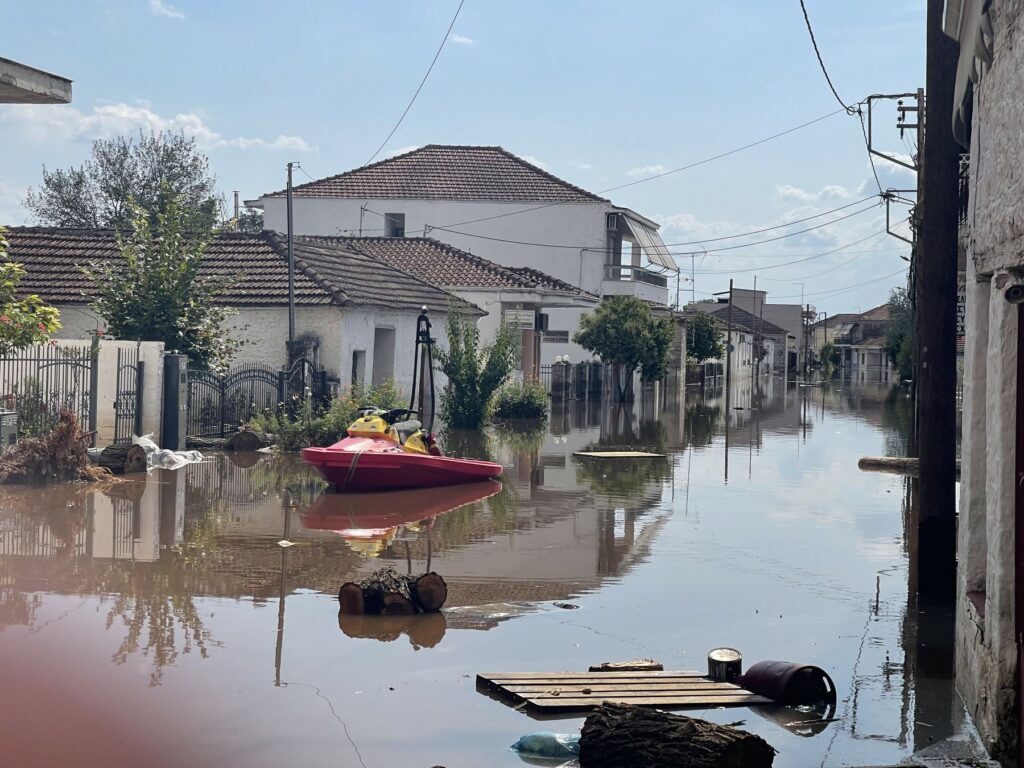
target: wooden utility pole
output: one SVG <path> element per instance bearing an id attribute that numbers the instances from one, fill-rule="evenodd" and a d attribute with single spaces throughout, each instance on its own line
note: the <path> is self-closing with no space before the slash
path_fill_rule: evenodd
<path id="1" fill-rule="evenodd" d="M 927 28 L 926 98 L 923 131 L 920 136 L 922 162 L 919 175 L 918 244 L 914 268 L 916 291 L 916 424 L 919 454 L 918 592 L 931 598 L 954 595 L 956 563 L 955 472 L 956 413 L 955 390 L 956 354 L 955 323 L 958 235 L 958 170 L 959 150 L 952 133 L 952 112 L 959 45 L 943 33 L 944 0 L 927 0 Z"/>
<path id="2" fill-rule="evenodd" d="M 294 274 L 293 220 L 293 169 L 294 163 L 290 162 L 287 165 L 287 243 L 288 275 L 288 347 L 287 356 L 289 367 L 292 363 L 294 352 L 293 346 L 295 341 L 295 307 Z"/>

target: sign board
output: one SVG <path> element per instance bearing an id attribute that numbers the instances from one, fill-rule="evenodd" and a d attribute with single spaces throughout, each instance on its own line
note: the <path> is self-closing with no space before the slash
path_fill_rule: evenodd
<path id="1" fill-rule="evenodd" d="M 957 343 L 957 350 L 958 354 L 963 354 L 965 341 L 966 329 L 966 273 L 963 271 L 959 271 L 957 277 L 956 331 Z"/>
<path id="2" fill-rule="evenodd" d="M 566 330 L 549 330 L 543 332 L 543 341 L 546 343 L 569 343 L 569 332 Z"/>
<path id="3" fill-rule="evenodd" d="M 504 320 L 507 325 L 523 330 L 533 330 L 535 327 L 535 311 L 531 309 L 529 310 L 516 310 L 506 309 L 504 312 Z"/>

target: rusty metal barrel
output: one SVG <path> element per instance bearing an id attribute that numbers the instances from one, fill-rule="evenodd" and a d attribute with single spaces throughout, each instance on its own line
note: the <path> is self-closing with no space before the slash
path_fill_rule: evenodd
<path id="1" fill-rule="evenodd" d="M 796 706 L 816 704 L 822 702 L 836 702 L 836 688 L 830 676 L 823 670 L 815 666 L 781 661 L 763 661 L 753 664 L 738 680 L 740 685 L 753 693 L 767 697 L 784 704 Z"/>

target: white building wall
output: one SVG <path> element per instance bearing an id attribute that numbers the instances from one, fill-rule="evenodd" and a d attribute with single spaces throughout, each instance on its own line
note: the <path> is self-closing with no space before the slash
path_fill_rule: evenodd
<path id="1" fill-rule="evenodd" d="M 466 251 L 478 254 L 504 265 L 532 267 L 596 294 L 600 292 L 605 262 L 605 214 L 613 210 L 613 205 L 604 203 L 570 203 L 538 208 L 536 204 L 520 204 L 454 201 L 329 199 L 296 197 L 293 204 L 294 232 L 304 235 L 384 236 L 384 218 L 368 211 L 405 214 L 406 236 L 422 236 L 426 227 L 448 227 L 456 231 L 428 228 L 427 235 Z M 263 198 L 265 228 L 282 232 L 287 230 L 286 201 L 282 198 Z M 501 240 L 570 246 L 565 248 L 525 245 Z M 460 224 L 478 219 L 490 219 L 470 224 Z"/>
<path id="2" fill-rule="evenodd" d="M 232 364 L 261 363 L 280 369 L 287 363 L 288 313 L 287 307 L 255 307 L 241 309 L 227 321 L 228 332 L 231 337 L 245 341 L 232 360 Z M 340 354 L 342 343 L 342 309 L 335 306 L 300 306 L 296 307 L 295 316 L 296 338 L 314 337 L 319 343 L 320 360 L 332 380 L 345 373 Z"/>

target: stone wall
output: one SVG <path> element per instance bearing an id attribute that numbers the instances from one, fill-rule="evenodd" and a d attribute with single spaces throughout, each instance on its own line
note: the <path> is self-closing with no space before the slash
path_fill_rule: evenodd
<path id="1" fill-rule="evenodd" d="M 1004 299 L 1007 287 L 1024 282 L 1024 130 L 1024 4 L 1017 0 L 994 0 L 989 13 L 994 34 L 994 58 L 976 87 L 971 135 L 970 208 L 965 229 L 968 235 L 966 332 L 962 428 L 962 472 L 958 530 L 957 687 L 991 755 L 1009 765 L 1017 765 L 1017 652 L 1014 635 L 1015 458 L 1017 439 L 1015 423 L 1018 307 Z"/>

